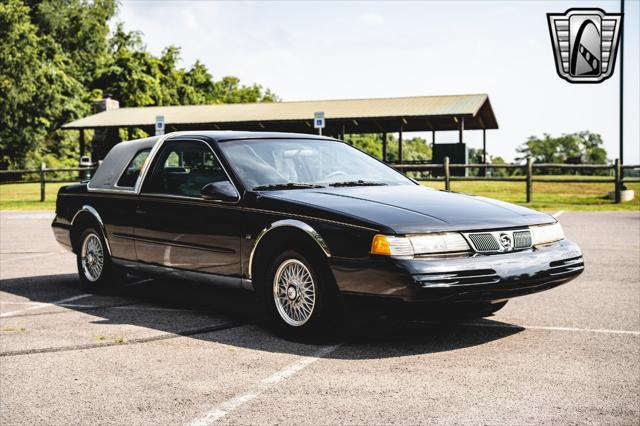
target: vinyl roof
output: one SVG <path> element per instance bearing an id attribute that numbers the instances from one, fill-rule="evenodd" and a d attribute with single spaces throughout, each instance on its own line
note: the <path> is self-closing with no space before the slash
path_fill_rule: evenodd
<path id="1" fill-rule="evenodd" d="M 402 123 L 404 131 L 457 130 L 460 116 L 465 118 L 465 129 L 497 129 L 498 125 L 487 94 L 473 94 L 471 95 L 426 96 L 390 98 L 307 101 L 266 103 L 139 107 L 112 109 L 65 124 L 64 129 L 102 128 L 109 127 L 131 127 L 150 128 L 154 126 L 156 116 L 164 115 L 166 131 L 196 129 L 209 129 L 287 131 L 308 133 L 315 132 L 312 125 L 314 112 L 324 112 L 326 121 L 326 133 L 345 131 L 352 133 L 397 131 Z"/>

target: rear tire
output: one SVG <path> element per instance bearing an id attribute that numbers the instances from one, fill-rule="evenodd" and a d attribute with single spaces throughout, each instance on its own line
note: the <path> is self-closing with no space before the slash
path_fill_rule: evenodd
<path id="1" fill-rule="evenodd" d="M 125 273 L 119 269 L 113 264 L 108 252 L 106 244 L 101 232 L 93 226 L 89 226 L 82 233 L 79 242 L 79 246 L 77 252 L 77 265 L 80 279 L 86 291 L 90 293 L 95 293 L 110 294 L 118 292 L 124 283 Z"/>
<path id="2" fill-rule="evenodd" d="M 288 250 L 275 257 L 269 264 L 258 288 L 263 305 L 269 321 L 275 329 L 277 333 L 294 340 L 304 340 L 321 337 L 328 337 L 333 325 L 338 324 L 343 318 L 343 311 L 337 287 L 328 267 L 322 258 L 306 251 L 298 250 Z"/>

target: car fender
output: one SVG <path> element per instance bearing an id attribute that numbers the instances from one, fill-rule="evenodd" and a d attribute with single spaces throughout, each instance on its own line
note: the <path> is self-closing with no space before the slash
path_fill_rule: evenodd
<path id="1" fill-rule="evenodd" d="M 76 212 L 71 221 L 70 230 L 73 230 L 76 222 L 80 218 L 85 215 L 90 215 L 97 223 L 104 239 L 109 256 L 111 256 L 111 251 L 106 231 L 103 220 L 99 214 L 96 209 L 89 205 L 83 205 L 81 209 Z"/>
<path id="2" fill-rule="evenodd" d="M 292 227 L 301 230 L 311 237 L 326 256 L 327 257 L 331 257 L 331 253 L 327 244 L 318 231 L 308 224 L 299 220 L 291 219 L 284 219 L 272 223 L 263 229 L 257 236 L 249 257 L 248 270 L 249 278 L 250 280 L 253 266 L 253 261 L 258 248 L 261 242 L 267 234 L 275 229 L 285 227 Z"/>

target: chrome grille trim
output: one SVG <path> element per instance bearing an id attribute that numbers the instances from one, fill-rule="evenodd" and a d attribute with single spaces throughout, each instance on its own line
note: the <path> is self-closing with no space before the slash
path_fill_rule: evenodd
<path id="1" fill-rule="evenodd" d="M 531 231 L 527 230 L 525 231 L 514 231 L 513 233 L 514 249 L 519 249 L 528 248 L 532 246 L 532 240 Z"/>
<path id="2" fill-rule="evenodd" d="M 550 276 L 556 276 L 563 275 L 576 272 L 584 269 L 584 262 L 582 256 L 578 257 L 559 261 L 550 262 L 550 268 L 548 272 Z"/>
<path id="3" fill-rule="evenodd" d="M 475 249 L 479 252 L 495 252 L 500 251 L 500 246 L 495 238 L 492 234 L 488 233 L 481 233 L 477 234 L 470 234 L 469 238 L 472 242 Z"/>
<path id="4" fill-rule="evenodd" d="M 519 229 L 513 230 L 490 231 L 462 233 L 467 240 L 472 248 L 479 253 L 502 253 L 527 249 L 532 247 L 532 237 L 530 229 Z"/>

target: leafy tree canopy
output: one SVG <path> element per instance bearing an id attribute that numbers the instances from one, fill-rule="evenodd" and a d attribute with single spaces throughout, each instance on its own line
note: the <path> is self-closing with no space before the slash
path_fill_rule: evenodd
<path id="1" fill-rule="evenodd" d="M 109 21 L 115 16 L 118 5 L 116 0 L 4 0 L 0 5 L 0 121 L 0 169 L 35 167 L 44 159 L 50 167 L 67 164 L 77 166 L 78 152 L 77 135 L 59 131 L 60 125 L 91 113 L 91 103 L 109 93 L 124 106 L 171 105 L 278 101 L 277 95 L 259 85 L 243 85 L 237 77 L 229 76 L 216 80 L 205 66 L 199 61 L 186 69 L 180 67 L 180 48 L 168 46 L 159 57 L 146 50 L 140 32 L 126 32 L 120 24 L 110 33 Z"/>
<path id="2" fill-rule="evenodd" d="M 544 134 L 542 138 L 535 136 L 529 137 L 527 141 L 516 149 L 520 155 L 516 160 L 520 161 L 524 160 L 528 157 L 532 157 L 535 162 L 544 163 L 573 163 L 606 164 L 607 160 L 607 154 L 604 148 L 601 135 L 587 131 L 577 132 L 578 133 L 564 134 L 559 137 L 552 137 L 548 134 Z"/>
<path id="3" fill-rule="evenodd" d="M 430 144 L 424 139 L 416 136 L 415 138 L 403 139 L 403 161 L 428 161 L 432 159 L 432 149 Z M 377 158 L 382 160 L 382 134 L 354 134 L 350 135 L 345 135 L 346 142 L 359 149 L 364 151 Z M 398 161 L 398 139 L 393 135 L 387 135 L 387 162 L 394 163 Z"/>

